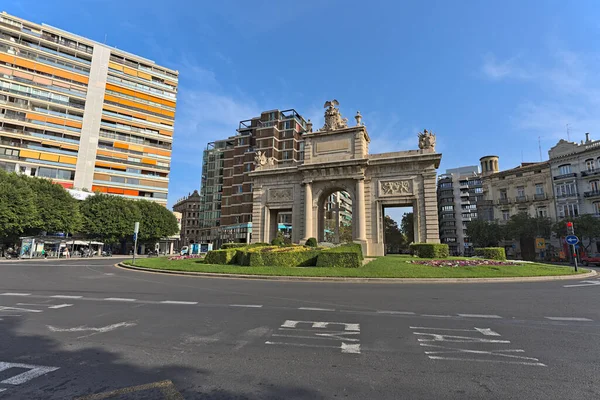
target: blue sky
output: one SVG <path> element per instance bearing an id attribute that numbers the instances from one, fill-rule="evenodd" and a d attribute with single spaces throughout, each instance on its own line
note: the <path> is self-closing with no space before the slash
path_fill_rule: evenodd
<path id="1" fill-rule="evenodd" d="M 169 204 L 199 186 L 202 151 L 207 142 L 235 134 L 238 121 L 257 115 L 261 110 L 294 108 L 320 126 L 324 100 L 339 99 L 341 112 L 350 119 L 360 109 L 372 140 L 371 153 L 417 148 L 417 132 L 426 128 L 438 133 L 438 150 L 444 154 L 441 169 L 477 164 L 481 155 L 498 154 L 501 169 L 511 168 L 523 161 L 539 161 L 538 136 L 541 142 L 542 157 L 547 160 L 547 150 L 566 135 L 568 123 L 572 140 L 582 140 L 586 131 L 600 139 L 600 68 L 600 4 L 597 0 L 568 2 L 548 0 L 458 1 L 301 0 L 239 1 L 135 0 L 11 0 L 1 6 L 7 12 L 39 23 L 43 22 L 112 45 L 181 71 L 169 199 Z"/>

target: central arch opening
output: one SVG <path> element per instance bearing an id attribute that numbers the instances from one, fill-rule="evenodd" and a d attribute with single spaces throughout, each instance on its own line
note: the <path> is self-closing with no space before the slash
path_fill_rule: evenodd
<path id="1" fill-rule="evenodd" d="M 353 210 L 353 198 L 347 191 L 342 188 L 334 188 L 323 192 L 319 198 L 318 209 L 318 235 L 317 240 L 321 243 L 327 243 L 338 244 L 352 242 L 355 235 L 352 222 Z"/>

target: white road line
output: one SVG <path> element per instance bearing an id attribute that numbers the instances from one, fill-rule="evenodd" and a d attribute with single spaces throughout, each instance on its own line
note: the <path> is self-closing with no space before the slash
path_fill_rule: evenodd
<path id="1" fill-rule="evenodd" d="M 167 301 L 162 301 L 159 303 L 164 304 L 172 304 L 189 305 L 194 305 L 198 304 L 198 302 L 182 301 L 177 301 L 165 300 Z"/>
<path id="2" fill-rule="evenodd" d="M 379 310 L 378 310 L 377 313 L 379 314 L 383 314 L 402 315 L 415 315 L 415 313 L 414 312 L 398 311 Z"/>
<path id="3" fill-rule="evenodd" d="M 343 353 L 360 354 L 360 344 L 352 344 L 342 343 L 341 346 L 312 345 L 310 344 L 294 343 L 278 342 L 266 341 L 265 344 L 270 345 L 283 345 L 297 347 L 303 347 L 322 348 L 341 349 L 342 354 Z"/>
<path id="4" fill-rule="evenodd" d="M 277 334 L 273 334 L 270 336 L 276 337 L 289 338 L 310 339 L 318 339 L 335 340 L 339 341 L 340 340 L 338 337 L 320 336 L 300 335 L 289 335 Z M 358 339 L 353 339 L 349 341 L 355 341 Z M 340 332 L 335 332 L 338 333 Z"/>
<path id="5" fill-rule="evenodd" d="M 102 300 L 111 301 L 121 301 L 132 302 L 136 301 L 136 299 L 126 298 L 111 297 L 109 298 L 105 298 Z"/>
<path id="6" fill-rule="evenodd" d="M 5 293 L 1 293 L 0 295 L 5 296 L 29 296 L 32 294 L 30 293 L 20 293 L 9 292 Z"/>
<path id="7" fill-rule="evenodd" d="M 464 329 L 443 328 L 429 327 L 421 327 L 411 326 L 408 328 L 413 329 L 427 330 L 444 331 L 469 332 L 478 332 L 486 336 L 502 336 L 496 332 L 493 331 L 489 328 L 484 328 Z"/>
<path id="8" fill-rule="evenodd" d="M 587 318 L 569 317 L 543 317 L 550 320 L 561 321 L 584 321 L 588 322 L 593 320 Z"/>
<path id="9" fill-rule="evenodd" d="M 48 304 L 32 303 L 18 303 L 15 305 L 26 306 L 48 306 Z"/>
<path id="10" fill-rule="evenodd" d="M 473 314 L 456 314 L 461 317 L 476 318 L 481 318 L 496 319 L 500 319 L 503 317 L 496 315 L 491 315 Z"/>
<path id="11" fill-rule="evenodd" d="M 122 322 L 98 328 L 93 327 L 81 326 L 70 328 L 60 328 L 49 325 L 47 325 L 50 331 L 55 332 L 74 332 L 91 331 L 101 333 L 108 332 L 116 329 L 120 327 L 127 327 L 136 326 L 136 323 L 126 322 Z"/>
<path id="12" fill-rule="evenodd" d="M 332 312 L 336 310 L 334 309 L 321 308 L 305 307 L 300 307 L 297 309 L 301 310 L 312 311 L 325 311 Z"/>
<path id="13" fill-rule="evenodd" d="M 54 305 L 47 308 L 51 309 L 57 309 L 73 306 L 73 304 L 58 304 L 60 305 Z"/>
<path id="14" fill-rule="evenodd" d="M 546 367 L 546 365 L 542 363 L 536 362 L 529 362 L 513 361 L 495 360 L 475 359 L 471 359 L 452 357 L 428 356 L 431 360 L 443 360 L 456 361 L 479 362 L 499 363 L 508 364 L 515 364 L 520 365 L 537 366 Z"/>
<path id="15" fill-rule="evenodd" d="M 43 312 L 42 310 L 32 309 L 19 308 L 15 307 L 0 306 L 0 311 L 4 311 L 11 312 L 15 311 L 18 312 L 31 312 L 36 313 Z"/>
<path id="16" fill-rule="evenodd" d="M 0 388 L 0 393 L 6 390 L 7 389 Z"/>
<path id="17" fill-rule="evenodd" d="M 593 286 L 600 285 L 600 281 L 581 281 L 581 283 L 580 284 L 564 285 L 563 287 L 567 288 L 576 287 Z"/>
<path id="18" fill-rule="evenodd" d="M 1 384 L 19 385 L 26 382 L 30 380 L 54 371 L 60 369 L 57 367 L 53 367 L 33 365 L 14 363 L 0 362 L 0 372 L 13 368 L 29 369 L 27 371 L 23 372 L 10 378 L 0 381 Z"/>
<path id="19" fill-rule="evenodd" d="M 50 298 L 68 299 L 79 299 L 83 297 L 84 296 L 80 296 L 62 295 L 54 295 L 49 297 L 52 297 Z"/>
<path id="20" fill-rule="evenodd" d="M 452 316 L 450 315 L 441 315 L 425 314 L 421 314 L 421 316 L 426 317 L 444 318 L 452 318 Z"/>
<path id="21" fill-rule="evenodd" d="M 260 305 L 242 304 L 230 304 L 230 307 L 238 307 L 255 308 L 262 308 L 263 306 L 264 305 Z"/>

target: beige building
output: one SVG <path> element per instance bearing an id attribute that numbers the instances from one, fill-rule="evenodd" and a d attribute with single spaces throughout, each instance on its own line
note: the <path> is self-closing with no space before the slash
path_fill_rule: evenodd
<path id="1" fill-rule="evenodd" d="M 556 222 L 556 213 L 549 162 L 529 163 L 523 163 L 518 167 L 503 171 L 498 171 L 498 156 L 487 156 L 480 159 L 483 176 L 483 185 L 484 199 L 478 203 L 477 209 L 480 218 L 489 221 L 495 220 L 504 225 L 512 216 L 525 211 L 531 216 L 547 217 Z M 505 243 L 508 256 L 521 257 L 519 243 Z"/>

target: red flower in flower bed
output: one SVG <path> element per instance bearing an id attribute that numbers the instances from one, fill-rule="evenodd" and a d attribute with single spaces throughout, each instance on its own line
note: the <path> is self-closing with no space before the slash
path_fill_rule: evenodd
<path id="1" fill-rule="evenodd" d="M 505 262 L 501 261 L 487 260 L 428 260 L 426 261 L 414 260 L 410 263 L 416 264 L 437 267 L 461 267 L 484 266 L 505 266 L 516 265 L 513 263 Z"/>

